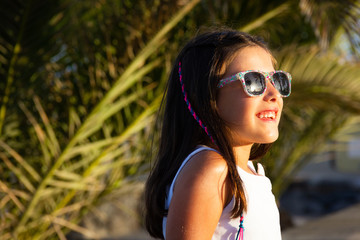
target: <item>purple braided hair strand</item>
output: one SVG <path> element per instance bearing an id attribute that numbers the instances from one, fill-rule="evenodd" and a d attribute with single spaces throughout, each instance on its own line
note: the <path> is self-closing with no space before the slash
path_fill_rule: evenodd
<path id="1" fill-rule="evenodd" d="M 195 112 L 192 108 L 190 103 L 187 97 L 187 93 L 186 93 L 184 84 L 182 80 L 181 66 L 181 62 L 179 62 L 179 76 L 182 92 L 184 96 L 184 99 L 186 103 L 191 114 L 198 123 L 204 130 L 206 133 L 210 138 L 213 143 L 215 143 L 214 139 L 213 139 L 208 130 L 206 126 L 202 123 L 201 119 L 197 116 Z"/>

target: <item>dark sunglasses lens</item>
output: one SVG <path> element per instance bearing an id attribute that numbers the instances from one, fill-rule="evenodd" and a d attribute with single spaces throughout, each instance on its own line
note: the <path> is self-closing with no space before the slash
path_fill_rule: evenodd
<path id="1" fill-rule="evenodd" d="M 265 78 L 261 73 L 255 72 L 248 72 L 250 73 L 246 73 L 244 77 L 246 89 L 246 91 L 250 94 L 255 96 L 260 95 L 264 92 L 266 86 L 265 83 Z"/>
<path id="2" fill-rule="evenodd" d="M 273 75 L 273 80 L 275 87 L 279 92 L 281 95 L 285 96 L 289 95 L 290 91 L 290 83 L 288 78 L 286 74 L 281 72 L 278 72 Z"/>

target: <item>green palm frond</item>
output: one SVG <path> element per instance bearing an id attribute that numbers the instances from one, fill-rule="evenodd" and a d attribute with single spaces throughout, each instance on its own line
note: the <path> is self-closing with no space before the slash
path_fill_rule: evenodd
<path id="1" fill-rule="evenodd" d="M 240 27 L 239 31 L 250 32 L 258 28 L 263 25 L 271 19 L 278 16 L 278 15 L 283 14 L 283 12 L 288 10 L 290 6 L 289 7 L 289 3 L 286 2 L 280 5 L 275 8 L 268 11 L 266 13 L 259 17 L 255 20 L 242 27 Z"/>
<path id="2" fill-rule="evenodd" d="M 2 0 L 0 3 L 0 85 L 1 92 L 0 119 L 0 135 L 1 137 L 8 105 L 16 103 L 19 99 L 9 98 L 16 87 L 21 86 L 19 79 L 31 79 L 36 78 L 36 73 L 39 68 L 44 66 L 55 53 L 59 51 L 60 45 L 56 43 L 56 33 L 61 30 L 65 21 L 62 14 L 63 9 L 67 5 L 65 0 L 62 5 L 57 1 L 45 2 L 40 0 L 28 1 L 18 0 L 10 1 Z"/>
<path id="3" fill-rule="evenodd" d="M 4 160 L 7 170 L 13 172 L 18 183 L 9 188 L 7 184 L 1 180 L 1 195 L 8 199 L 2 203 L 6 211 L 12 210 L 13 215 L 1 215 L 6 224 L 1 226 L 0 239 L 6 239 L 13 238 L 24 239 L 30 234 L 33 239 L 47 239 L 55 237 L 62 238 L 67 231 L 71 230 L 80 232 L 89 238 L 95 238 L 96 234 L 77 225 L 84 211 L 115 189 L 130 183 L 127 177 L 134 174 L 143 161 L 142 155 L 146 148 L 153 120 L 161 100 L 161 90 L 155 94 L 151 93 L 158 84 L 143 84 L 143 79 L 164 61 L 161 57 L 150 59 L 159 49 L 159 45 L 165 41 L 169 33 L 201 0 L 192 0 L 185 5 L 170 19 L 135 57 L 109 89 L 100 101 L 86 117 L 82 119 L 73 111 L 70 120 L 73 125 L 68 142 L 64 145 L 57 135 L 41 99 L 35 95 L 33 99 L 36 115 L 27 105 L 20 101 L 20 107 L 30 123 L 37 138 L 42 155 L 30 163 L 43 165 L 38 173 L 34 174 L 34 170 L 39 168 L 28 164 L 19 153 L 4 142 L 0 140 L 0 156 Z M 115 125 L 112 123 L 115 119 L 123 124 L 121 134 L 113 135 Z M 12 164 L 16 160 L 19 164 Z M 7 179 L 11 178 L 10 174 Z"/>
<path id="4" fill-rule="evenodd" d="M 360 6 L 359 1 L 355 0 L 337 0 L 321 1 L 307 0 L 303 0 L 299 2 L 300 11 L 304 14 L 306 18 L 311 24 L 322 48 L 327 48 L 329 44 L 336 34 L 339 29 L 343 29 L 347 33 L 348 39 L 352 45 L 353 44 L 360 48 L 358 37 L 360 37 L 359 26 L 358 20 L 360 16 Z"/>
<path id="5" fill-rule="evenodd" d="M 133 157 L 124 157 L 128 151 L 128 141 L 132 139 L 134 134 L 141 132 L 144 128 L 148 128 L 152 123 L 154 114 L 160 103 L 161 97 L 159 96 L 147 107 L 145 111 L 134 119 L 132 124 L 120 135 L 110 139 L 106 139 L 106 144 L 92 144 L 91 147 L 85 147 L 80 150 L 78 148 L 76 155 L 72 154 L 71 157 L 77 157 L 78 161 L 72 161 L 65 155 L 62 156 L 66 163 L 62 164 L 53 161 L 50 165 L 48 174 L 40 178 L 36 173 L 33 177 L 33 169 L 29 166 L 20 157 L 18 166 L 13 165 L 6 154 L 1 153 L 1 157 L 10 171 L 12 171 L 25 188 L 23 189 L 16 189 L 14 185 L 10 191 L 1 191 L 11 198 L 4 206 L 5 210 L 12 206 L 17 208 L 16 215 L 21 216 L 20 212 L 29 213 L 26 226 L 18 224 L 16 225 L 8 225 L 10 229 L 16 226 L 15 236 L 21 237 L 24 232 L 40 230 L 38 237 L 41 239 L 47 239 L 41 233 L 48 229 L 48 225 L 59 223 L 53 219 L 67 221 L 65 217 L 57 218 L 61 214 L 67 214 L 62 211 L 66 206 L 82 201 L 82 207 L 89 206 L 110 189 L 118 187 L 124 176 L 120 176 L 118 171 L 123 172 L 125 167 L 136 164 L 142 160 L 135 152 Z M 47 135 L 37 122 L 33 122 L 34 128 L 38 128 L 38 134 L 40 145 L 46 145 L 42 148 L 47 148 L 46 143 L 51 137 Z M 9 193 L 13 191 L 23 191 L 26 195 L 30 194 L 33 197 L 20 201 Z M 3 142 L 0 141 L 0 147 L 8 154 L 12 156 L 18 156 L 20 155 Z M 78 230 L 72 222 L 79 218 L 80 211 L 68 223 L 68 229 L 74 230 Z M 52 214 L 39 220 L 35 217 L 42 215 L 52 209 Z M 95 237 L 87 232 L 86 236 L 91 237 Z M 37 202 L 33 206 L 28 203 Z M 112 177 L 113 173 L 119 177 Z M 81 167 L 74 168 L 75 164 Z M 5 219 L 7 223 L 11 219 Z M 87 231 L 81 231 L 84 235 Z M 50 153 L 52 158 L 56 157 Z M 4 187 L 6 183 L 2 183 Z M 84 198 L 88 200 L 83 201 Z"/>

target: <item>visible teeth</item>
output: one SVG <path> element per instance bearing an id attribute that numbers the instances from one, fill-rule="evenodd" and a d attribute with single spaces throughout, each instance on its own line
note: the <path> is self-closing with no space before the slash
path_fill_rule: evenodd
<path id="1" fill-rule="evenodd" d="M 257 116 L 262 119 L 265 118 L 275 119 L 275 112 L 268 112 L 264 113 L 261 113 Z"/>

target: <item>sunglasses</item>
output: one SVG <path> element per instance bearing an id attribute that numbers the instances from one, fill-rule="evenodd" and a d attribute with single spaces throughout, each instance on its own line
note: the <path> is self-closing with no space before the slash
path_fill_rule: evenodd
<path id="1" fill-rule="evenodd" d="M 278 91 L 282 97 L 288 97 L 291 92 L 291 78 L 292 80 L 291 74 L 280 70 L 269 72 L 258 71 L 252 70 L 240 72 L 232 76 L 224 79 L 221 79 L 217 87 L 221 88 L 230 83 L 234 81 L 241 80 L 245 93 L 251 97 L 260 96 L 264 94 L 267 88 L 266 80 L 270 80 L 272 84 Z"/>

